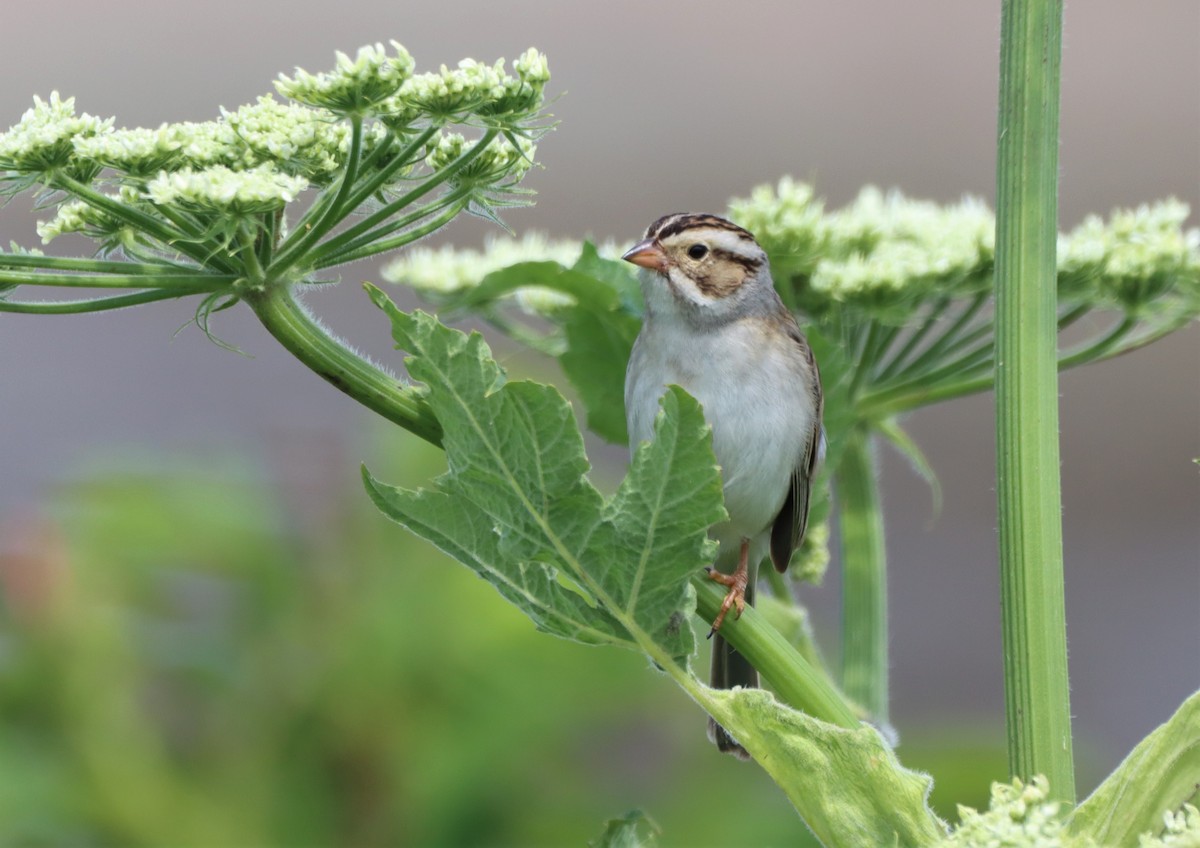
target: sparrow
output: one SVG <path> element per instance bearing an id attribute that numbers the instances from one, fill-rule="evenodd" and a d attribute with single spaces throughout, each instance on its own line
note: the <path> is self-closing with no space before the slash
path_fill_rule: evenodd
<path id="1" fill-rule="evenodd" d="M 758 686 L 758 671 L 722 638 L 719 631 L 730 608 L 739 616 L 747 603 L 753 604 L 758 565 L 767 553 L 777 571 L 784 572 L 805 534 L 812 482 L 824 455 L 823 402 L 818 367 L 806 338 L 774 288 L 767 255 L 751 233 L 720 216 L 697 213 L 674 213 L 658 219 L 622 258 L 638 266 L 645 306 L 644 319 L 627 367 L 624 396 L 631 449 L 651 438 L 660 398 L 668 385 L 679 385 L 700 402 L 712 431 L 713 449 L 721 470 L 727 520 L 711 528 L 708 535 L 719 543 L 718 555 L 708 575 L 729 588 L 709 635 L 713 638 L 711 686 L 723 689 Z M 748 760 L 748 752 L 723 728 L 710 718 L 708 736 L 722 750 Z"/>

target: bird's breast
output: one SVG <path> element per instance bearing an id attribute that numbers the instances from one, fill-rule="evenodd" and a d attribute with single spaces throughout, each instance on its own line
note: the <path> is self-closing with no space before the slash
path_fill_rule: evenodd
<path id="1" fill-rule="evenodd" d="M 726 507 L 731 517 L 728 525 L 713 529 L 725 549 L 742 536 L 753 538 L 763 531 L 778 513 L 813 428 L 814 402 L 789 341 L 764 336 L 754 328 L 734 325 L 706 334 L 655 327 L 652 337 L 640 336 L 632 355 L 626 385 L 626 400 L 631 446 L 650 438 L 659 398 L 668 384 L 679 384 L 701 403 L 713 433 L 713 448 L 723 476 Z"/>

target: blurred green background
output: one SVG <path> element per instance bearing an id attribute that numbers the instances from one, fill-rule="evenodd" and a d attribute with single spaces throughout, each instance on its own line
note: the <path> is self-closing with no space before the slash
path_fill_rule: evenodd
<path id="1" fill-rule="evenodd" d="M 284 444 L 273 459 L 113 455 L 60 486 L 42 512 L 6 529 L 0 570 L 0 845 L 341 845 L 581 845 L 599 833 L 604 819 L 641 806 L 662 827 L 664 846 L 803 844 L 803 828 L 782 795 L 757 767 L 720 755 L 704 739 L 702 715 L 673 685 L 633 654 L 572 644 L 540 634 L 482 581 L 377 514 L 360 491 L 324 491 L 320 469 L 348 461 L 335 441 Z M 984 804 L 989 780 L 1004 773 L 998 727 L 981 733 L 948 733 L 902 747 L 905 762 L 934 772 L 943 815 L 958 801 Z M 440 472 L 441 454 L 405 433 L 375 430 L 382 477 L 415 486 Z"/>

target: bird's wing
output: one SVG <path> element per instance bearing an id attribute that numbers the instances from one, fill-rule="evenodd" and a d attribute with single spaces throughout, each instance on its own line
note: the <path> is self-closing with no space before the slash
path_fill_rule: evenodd
<path id="1" fill-rule="evenodd" d="M 805 353 L 808 366 L 811 370 L 815 412 L 810 430 L 807 434 L 806 446 L 791 476 L 788 492 L 781 509 L 772 524 L 770 543 L 770 557 L 777 571 L 784 572 L 788 567 L 792 553 L 803 541 L 808 519 L 811 487 L 824 454 L 824 435 L 822 423 L 823 401 L 818 370 L 811 349 L 797 328 L 793 336 Z"/>

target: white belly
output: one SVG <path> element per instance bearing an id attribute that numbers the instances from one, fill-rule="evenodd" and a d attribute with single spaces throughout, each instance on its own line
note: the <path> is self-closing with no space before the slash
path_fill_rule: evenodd
<path id="1" fill-rule="evenodd" d="M 713 449 L 722 472 L 729 521 L 712 529 L 711 536 L 721 542 L 722 561 L 735 554 L 742 538 L 759 541 L 783 505 L 793 471 L 797 468 L 813 427 L 814 403 L 794 363 L 777 350 L 763 346 L 761 336 L 739 325 L 728 325 L 716 334 L 699 335 L 677 328 L 656 326 L 652 351 L 640 336 L 632 354 L 626 384 L 626 403 L 631 449 L 651 437 L 659 399 L 668 384 L 678 384 L 701 403 L 713 431 Z"/>

